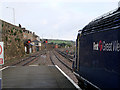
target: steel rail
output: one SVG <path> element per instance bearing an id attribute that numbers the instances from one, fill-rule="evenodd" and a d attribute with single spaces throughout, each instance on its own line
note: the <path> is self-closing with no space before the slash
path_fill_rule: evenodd
<path id="1" fill-rule="evenodd" d="M 53 53 L 58 60 L 67 68 L 71 71 L 73 71 L 72 68 L 65 63 L 53 52 Z"/>

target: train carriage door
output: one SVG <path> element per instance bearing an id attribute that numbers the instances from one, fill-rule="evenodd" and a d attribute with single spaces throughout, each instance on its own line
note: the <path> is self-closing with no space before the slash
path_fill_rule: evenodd
<path id="1" fill-rule="evenodd" d="M 78 53 L 78 38 L 77 37 L 76 42 L 75 55 L 75 60 L 76 60 L 74 64 L 75 64 L 75 67 L 73 68 L 77 69 L 77 64 L 78 56 L 77 51 Z"/>
<path id="2" fill-rule="evenodd" d="M 79 51 L 80 47 L 79 49 L 80 43 L 80 34 L 78 34 L 76 42 L 77 46 L 76 44 L 76 68 L 78 72 L 79 70 L 79 53 L 80 55 Z"/>
<path id="3" fill-rule="evenodd" d="M 77 69 L 79 72 L 79 68 L 80 58 L 80 34 L 78 37 L 78 45 L 77 52 L 78 50 L 77 54 L 78 58 L 77 59 Z"/>

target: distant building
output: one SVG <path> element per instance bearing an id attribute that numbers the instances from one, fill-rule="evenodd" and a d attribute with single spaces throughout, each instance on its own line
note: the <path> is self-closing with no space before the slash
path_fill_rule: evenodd
<path id="1" fill-rule="evenodd" d="M 33 52 L 40 51 L 41 50 L 41 46 L 40 37 L 38 36 L 33 32 L 33 33 L 30 31 L 23 29 L 23 34 L 24 38 L 23 36 L 24 42 L 25 52 L 28 54 Z M 30 43 L 27 42 L 30 41 Z"/>
<path id="2" fill-rule="evenodd" d="M 33 52 L 40 51 L 41 49 L 41 41 L 35 40 L 31 42 L 32 48 L 33 46 Z"/>

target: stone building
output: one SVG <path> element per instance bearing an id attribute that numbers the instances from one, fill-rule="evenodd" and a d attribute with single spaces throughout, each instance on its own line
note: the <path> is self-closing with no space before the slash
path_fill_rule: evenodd
<path id="1" fill-rule="evenodd" d="M 23 36 L 24 42 L 25 52 L 28 54 L 33 52 L 33 53 L 37 51 L 40 51 L 41 49 L 41 44 L 39 36 L 37 36 L 34 32 L 32 33 L 31 31 L 27 30 L 24 29 L 23 32 Z M 30 43 L 27 42 L 30 41 Z"/>
<path id="2" fill-rule="evenodd" d="M 0 37 L 1 37 L 1 38 L 4 43 L 4 59 L 6 60 L 10 60 L 14 58 L 21 57 L 22 57 L 26 54 L 25 53 L 29 54 L 30 53 L 35 52 L 38 50 L 34 50 L 39 47 L 39 45 L 37 46 L 31 44 L 31 42 L 33 42 L 39 38 L 39 36 L 35 35 L 35 33 L 30 32 L 32 31 L 26 30 L 27 29 L 21 27 L 21 25 L 17 26 L 11 24 L 2 20 L 0 20 L 1 24 L 1 28 L 2 26 L 1 31 L 2 33 Z M 31 41 L 29 44 L 28 41 Z"/>

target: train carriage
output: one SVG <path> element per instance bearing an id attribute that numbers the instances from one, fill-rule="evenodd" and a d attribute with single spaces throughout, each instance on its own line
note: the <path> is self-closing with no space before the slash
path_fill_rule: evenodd
<path id="1" fill-rule="evenodd" d="M 81 30 L 78 34 L 76 41 L 76 59 L 74 63 L 74 72 L 76 76 L 78 79 L 80 87 L 86 89 L 92 88 L 95 89 L 111 89 L 115 88 L 116 89 L 120 89 L 120 6 L 119 8 L 100 17 L 94 20 L 87 25 L 82 29 L 82 33 Z"/>

